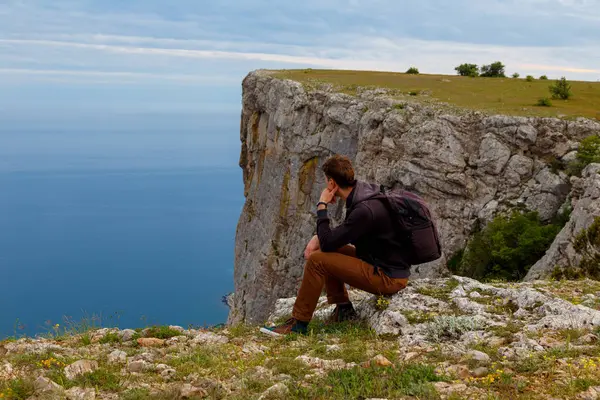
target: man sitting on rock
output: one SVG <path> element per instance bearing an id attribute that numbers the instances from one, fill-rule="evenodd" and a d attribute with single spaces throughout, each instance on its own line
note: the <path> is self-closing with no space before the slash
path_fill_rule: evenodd
<path id="1" fill-rule="evenodd" d="M 274 336 L 278 336 L 296 333 L 305 334 L 316 307 L 324 285 L 329 303 L 337 305 L 330 318 L 331 323 L 354 319 L 356 314 L 347 292 L 345 284 L 378 295 L 392 295 L 406 287 L 410 273 L 410 266 L 403 257 L 403 244 L 399 239 L 387 208 L 381 199 L 379 186 L 356 181 L 351 161 L 347 157 L 336 155 L 327 160 L 323 166 L 327 184 L 317 205 L 317 235 L 312 238 L 306 247 L 304 255 L 306 262 L 301 286 L 293 308 L 292 318 L 282 325 L 268 328 L 261 328 L 261 332 Z M 346 207 L 346 218 L 340 226 L 331 229 L 327 208 L 328 204 L 335 203 L 336 198 L 344 199 Z"/>

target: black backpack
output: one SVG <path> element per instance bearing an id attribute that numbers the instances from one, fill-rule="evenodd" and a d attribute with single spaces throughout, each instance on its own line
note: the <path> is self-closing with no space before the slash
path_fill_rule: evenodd
<path id="1" fill-rule="evenodd" d="M 441 257 L 442 251 L 438 233 L 432 218 L 431 213 L 425 201 L 419 196 L 413 193 L 399 189 L 387 191 L 382 184 L 380 188 L 381 195 L 379 196 L 388 209 L 392 218 L 395 222 L 397 232 L 408 245 L 409 249 L 409 255 L 408 260 L 412 266 L 437 260 Z"/>

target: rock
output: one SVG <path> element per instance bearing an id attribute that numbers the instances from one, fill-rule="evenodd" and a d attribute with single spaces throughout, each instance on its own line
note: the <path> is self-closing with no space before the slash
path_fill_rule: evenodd
<path id="1" fill-rule="evenodd" d="M 127 342 L 132 340 L 134 335 L 136 334 L 136 331 L 131 329 L 125 329 L 121 331 L 119 331 L 118 335 L 122 342 Z"/>
<path id="2" fill-rule="evenodd" d="M 529 281 L 547 278 L 553 273 L 556 267 L 560 269 L 579 265 L 582 256 L 574 249 L 573 244 L 575 238 L 582 230 L 586 229 L 593 223 L 595 216 L 600 215 L 600 173 L 600 164 L 590 164 L 583 170 L 582 177 L 573 188 L 571 194 L 573 209 L 568 222 L 559 233 L 544 256 L 531 267 L 524 280 Z"/>
<path id="3" fill-rule="evenodd" d="M 452 365 L 447 368 L 446 371 L 451 374 L 454 375 L 463 380 L 466 379 L 470 376 L 470 372 L 467 366 L 463 365 Z"/>
<path id="4" fill-rule="evenodd" d="M 325 371 L 334 370 L 354 368 L 357 365 L 354 363 L 347 363 L 343 360 L 339 359 L 335 360 L 325 360 L 314 357 L 303 355 L 300 356 L 296 357 L 296 360 L 300 361 L 307 365 L 308 367 L 318 369 Z"/>
<path id="5" fill-rule="evenodd" d="M 179 393 L 180 398 L 184 399 L 188 399 L 194 397 L 198 397 L 203 398 L 207 396 L 208 396 L 208 392 L 204 389 L 199 387 L 196 387 L 188 383 L 186 383 L 181 386 Z"/>
<path id="6" fill-rule="evenodd" d="M 416 358 L 421 354 L 417 352 L 409 352 L 405 354 L 404 357 L 403 361 L 406 362 L 408 362 Z"/>
<path id="7" fill-rule="evenodd" d="M 69 365 L 64 368 L 64 372 L 67 379 L 72 380 L 78 377 L 92 372 L 98 369 L 98 362 L 90 360 L 79 360 Z"/>
<path id="8" fill-rule="evenodd" d="M 165 342 L 165 340 L 164 339 L 154 338 L 139 338 L 138 340 L 137 338 L 137 343 L 142 347 L 160 347 L 164 346 Z"/>
<path id="9" fill-rule="evenodd" d="M 135 360 L 137 361 L 132 361 L 128 363 L 127 368 L 129 372 L 136 373 L 142 373 L 150 370 L 154 367 L 153 366 L 152 364 L 145 360 Z"/>
<path id="10" fill-rule="evenodd" d="M 476 350 L 470 350 L 466 355 L 467 358 L 475 361 L 483 363 L 487 363 L 491 362 L 491 359 L 489 355 L 480 351 Z"/>
<path id="11" fill-rule="evenodd" d="M 287 398 L 287 394 L 289 393 L 289 390 L 285 384 L 281 383 L 277 383 L 266 390 L 259 398 L 259 400 L 270 400 L 283 399 Z"/>
<path id="12" fill-rule="evenodd" d="M 169 325 L 169 329 L 182 333 L 186 332 L 185 331 L 185 329 L 183 327 L 174 325 Z"/>
<path id="13" fill-rule="evenodd" d="M 388 367 L 393 366 L 393 363 L 387 359 L 387 358 L 380 354 L 376 356 L 370 361 L 371 365 L 373 365 L 383 367 Z"/>
<path id="14" fill-rule="evenodd" d="M 441 394 L 445 394 L 458 393 L 463 391 L 467 389 L 467 385 L 460 383 L 452 384 L 445 382 L 437 382 L 433 384 L 433 385 L 437 391 Z"/>
<path id="15" fill-rule="evenodd" d="M 108 363 L 113 364 L 125 364 L 127 359 L 127 355 L 128 354 L 123 351 L 119 350 L 115 350 L 109 354 L 108 357 Z"/>
<path id="16" fill-rule="evenodd" d="M 96 393 L 93 388 L 89 388 L 73 387 L 65 392 L 67 400 L 96 400 Z"/>
<path id="17" fill-rule="evenodd" d="M 0 365 L 0 380 L 4 380 L 7 381 L 12 379 L 15 377 L 14 373 L 14 369 L 10 363 L 6 362 L 4 364 Z"/>
<path id="18" fill-rule="evenodd" d="M 187 336 L 181 335 L 183 336 L 177 336 L 166 339 L 165 344 L 168 347 L 186 343 L 189 339 Z"/>
<path id="19" fill-rule="evenodd" d="M 598 336 L 594 334 L 589 333 L 584 335 L 578 339 L 578 342 L 582 344 L 593 344 L 597 342 L 598 342 Z"/>
<path id="20" fill-rule="evenodd" d="M 479 367 L 474 370 L 473 369 L 472 375 L 477 378 L 480 378 L 485 376 L 488 375 L 489 370 L 485 367 Z"/>
<path id="21" fill-rule="evenodd" d="M 341 346 L 337 344 L 332 344 L 334 345 L 327 345 L 326 348 L 326 352 L 329 353 L 334 352 L 341 351 Z"/>
<path id="22" fill-rule="evenodd" d="M 203 344 L 201 345 L 206 345 L 225 344 L 229 342 L 229 340 L 227 337 L 210 332 L 201 332 L 192 339 L 191 343 L 198 345 Z"/>
<path id="23" fill-rule="evenodd" d="M 63 387 L 49 379 L 45 377 L 38 377 L 34 382 L 34 389 L 36 394 L 46 394 L 51 393 L 60 394 L 64 391 Z"/>
<path id="24" fill-rule="evenodd" d="M 578 393 L 577 399 L 586 400 L 597 400 L 600 396 L 600 386 L 594 386 L 596 387 L 591 387 L 587 390 L 579 394 Z"/>
<path id="25" fill-rule="evenodd" d="M 243 344 L 242 351 L 243 352 L 247 354 L 264 354 L 264 352 L 269 349 L 267 347 L 263 345 L 259 345 L 253 342 Z"/>
<path id="26" fill-rule="evenodd" d="M 174 380 L 176 376 L 177 372 L 175 369 L 171 368 L 167 368 L 161 371 L 160 372 L 160 376 L 167 382 Z"/>
<path id="27" fill-rule="evenodd" d="M 482 113 L 451 114 L 434 105 L 406 103 L 402 112 L 392 106 L 399 103 L 376 91 L 358 91 L 356 96 L 347 96 L 331 90 L 308 89 L 298 82 L 279 79 L 264 71 L 254 71 L 244 79 L 240 132 L 241 144 L 240 165 L 243 171 L 245 203 L 236 234 L 234 279 L 236 293 L 231 300 L 230 325 L 241 322 L 262 323 L 273 313 L 276 301 L 296 295 L 304 267 L 300 259 L 305 244 L 314 233 L 314 204 L 324 184 L 321 166 L 330 154 L 345 154 L 354 162 L 357 179 L 416 191 L 424 197 L 436 218 L 445 255 L 439 261 L 412 267 L 412 280 L 423 278 L 439 278 L 449 273 L 445 266 L 450 255 L 463 247 L 476 228 L 476 219 L 488 219 L 522 204 L 538 212 L 545 218 L 552 217 L 568 196 L 569 182 L 564 172 L 554 173 L 547 165 L 549 158 L 564 156 L 574 149 L 574 143 L 589 135 L 600 132 L 600 123 L 588 120 L 567 121 L 549 118 L 533 118 L 510 116 L 487 116 Z M 344 218 L 343 204 L 330 206 L 330 217 L 334 226 Z M 273 209 L 278 211 L 278 217 L 273 219 Z M 294 229 L 281 229 L 282 224 Z M 406 328 L 394 328 L 398 333 Z"/>

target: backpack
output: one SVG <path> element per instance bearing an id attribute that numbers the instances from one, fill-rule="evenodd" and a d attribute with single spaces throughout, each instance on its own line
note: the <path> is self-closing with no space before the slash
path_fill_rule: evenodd
<path id="1" fill-rule="evenodd" d="M 382 185 L 380 188 L 381 198 L 388 209 L 396 227 L 397 232 L 409 245 L 409 253 L 408 260 L 412 266 L 433 261 L 439 259 L 442 254 L 441 246 L 437 230 L 433 221 L 431 213 L 425 201 L 419 196 L 413 193 L 403 190 L 391 190 L 387 191 Z"/>

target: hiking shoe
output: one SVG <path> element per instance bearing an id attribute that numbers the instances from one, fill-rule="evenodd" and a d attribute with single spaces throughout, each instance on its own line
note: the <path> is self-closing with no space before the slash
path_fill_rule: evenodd
<path id="1" fill-rule="evenodd" d="M 300 321 L 293 318 L 289 318 L 284 324 L 272 327 L 264 327 L 260 328 L 260 332 L 264 333 L 271 336 L 278 337 L 285 336 L 293 333 L 302 334 L 307 334 L 308 322 Z"/>
<path id="2" fill-rule="evenodd" d="M 337 323 L 347 321 L 355 320 L 359 317 L 351 303 L 346 305 L 336 305 L 334 310 L 330 316 L 328 320 L 329 323 Z"/>

